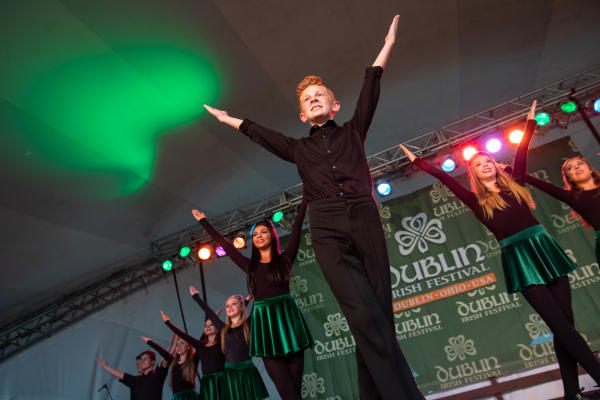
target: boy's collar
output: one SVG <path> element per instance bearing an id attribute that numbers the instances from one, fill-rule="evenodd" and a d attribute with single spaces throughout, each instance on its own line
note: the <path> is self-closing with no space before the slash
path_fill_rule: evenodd
<path id="1" fill-rule="evenodd" d="M 331 119 L 321 126 L 317 125 L 315 125 L 310 128 L 309 135 L 312 136 L 314 132 L 315 132 L 319 129 L 327 127 L 336 127 L 338 126 L 334 120 L 332 119 Z"/>

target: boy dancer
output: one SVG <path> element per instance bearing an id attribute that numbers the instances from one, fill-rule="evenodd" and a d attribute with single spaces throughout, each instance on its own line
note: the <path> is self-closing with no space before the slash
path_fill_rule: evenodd
<path id="1" fill-rule="evenodd" d="M 159 365 L 155 371 L 154 366 L 156 360 L 155 353 L 149 349 L 136 356 L 136 366 L 138 375 L 134 376 L 116 369 L 108 365 L 106 361 L 101 359 L 96 358 L 97 363 L 112 376 L 119 381 L 129 387 L 131 392 L 130 397 L 133 400 L 141 399 L 150 400 L 162 400 L 163 384 L 168 372 L 168 366 Z"/>
<path id="2" fill-rule="evenodd" d="M 353 117 L 340 127 L 332 119 L 340 107 L 331 90 L 324 86 L 320 78 L 315 76 L 306 77 L 297 87 L 301 122 L 310 122 L 310 137 L 300 139 L 290 138 L 250 121 L 231 117 L 225 112 L 205 105 L 206 109 L 220 121 L 238 129 L 252 140 L 282 159 L 296 164 L 304 186 L 304 197 L 310 206 L 310 228 L 313 246 L 317 260 L 346 317 L 357 343 L 356 352 L 360 399 L 423 399 L 397 341 L 394 328 L 389 263 L 386 243 L 376 203 L 372 195 L 373 185 L 364 150 L 364 141 L 378 101 L 380 79 L 395 41 L 399 16 L 393 19 L 383 47 L 372 66 L 367 69 L 365 79 Z"/>

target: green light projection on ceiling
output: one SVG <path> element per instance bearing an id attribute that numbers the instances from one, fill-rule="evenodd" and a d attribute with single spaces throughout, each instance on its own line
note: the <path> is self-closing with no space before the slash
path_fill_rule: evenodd
<path id="1" fill-rule="evenodd" d="M 196 120 L 204 111 L 201 104 L 214 102 L 220 89 L 218 74 L 208 60 L 197 53 L 168 46 L 141 45 L 113 49 L 105 54 L 78 57 L 48 69 L 37 76 L 19 107 L 51 128 L 60 138 L 49 134 L 50 130 L 26 130 L 30 142 L 48 159 L 67 168 L 94 173 L 116 174 L 117 188 L 114 182 L 102 194 L 107 197 L 126 195 L 142 188 L 152 176 L 157 149 L 157 136 Z"/>

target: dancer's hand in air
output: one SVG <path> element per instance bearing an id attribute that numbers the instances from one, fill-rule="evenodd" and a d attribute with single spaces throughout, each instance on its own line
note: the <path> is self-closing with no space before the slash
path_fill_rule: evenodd
<path id="1" fill-rule="evenodd" d="M 202 212 L 198 211 L 197 209 L 193 209 L 192 212 L 192 213 L 194 217 L 198 222 L 203 219 L 206 219 L 206 215 Z"/>
<path id="2" fill-rule="evenodd" d="M 404 152 L 408 159 L 412 162 L 415 160 L 416 156 L 402 144 L 399 145 L 399 146 L 402 151 Z"/>
<path id="3" fill-rule="evenodd" d="M 211 114 L 221 122 L 231 126 L 236 129 L 239 129 L 240 125 L 242 124 L 243 120 L 230 116 L 226 111 L 217 109 L 204 104 L 204 108 Z"/>
<path id="4" fill-rule="evenodd" d="M 170 320 L 170 318 L 161 310 L 160 312 L 162 317 L 165 322 Z"/>

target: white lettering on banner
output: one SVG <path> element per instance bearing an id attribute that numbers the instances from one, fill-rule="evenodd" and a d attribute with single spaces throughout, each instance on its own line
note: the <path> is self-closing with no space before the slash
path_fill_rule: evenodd
<path id="1" fill-rule="evenodd" d="M 295 298 L 296 303 L 301 311 L 306 313 L 321 309 L 325 307 L 324 298 L 323 293 L 316 293 L 305 297 Z"/>
<path id="2" fill-rule="evenodd" d="M 353 336 L 349 335 L 349 336 L 338 338 L 330 341 L 322 342 L 318 340 L 315 341 L 314 351 L 317 356 L 315 360 L 319 361 L 351 354 L 355 352 L 356 343 Z"/>
<path id="3" fill-rule="evenodd" d="M 441 366 L 435 366 L 436 370 L 436 378 L 443 383 L 450 381 L 455 381 L 461 379 L 466 383 L 485 379 L 490 376 L 499 375 L 499 370 L 501 367 L 498 359 L 492 356 L 476 361 L 467 362 L 453 366 L 445 368 Z M 473 378 L 468 380 L 464 380 L 466 378 Z"/>
<path id="4" fill-rule="evenodd" d="M 521 307 L 517 293 L 510 294 L 503 292 L 487 297 L 483 297 L 469 302 L 457 301 L 457 312 L 460 317 L 462 322 L 466 322 L 471 321 L 512 309 Z"/>
<path id="5" fill-rule="evenodd" d="M 434 216 L 442 220 L 450 218 L 454 218 L 470 211 L 468 208 L 462 201 L 456 200 L 452 201 L 433 208 Z"/>
<path id="6" fill-rule="evenodd" d="M 600 282 L 600 270 L 597 263 L 592 263 L 587 265 L 582 266 L 575 270 L 569 273 L 568 277 L 569 279 L 570 285 L 573 290 L 588 286 L 595 283 Z"/>
<path id="7" fill-rule="evenodd" d="M 433 332 L 442 330 L 443 329 L 441 325 L 442 321 L 440 317 L 437 313 L 432 313 L 434 314 L 425 315 L 395 323 L 395 328 L 398 339 L 401 340 L 414 337 Z"/>
<path id="8" fill-rule="evenodd" d="M 435 256 L 430 256 L 399 267 L 390 266 L 394 281 L 392 287 L 393 289 L 401 282 L 407 284 L 416 283 L 425 279 L 436 277 L 441 274 L 457 270 L 485 260 L 481 247 L 475 243 L 465 246 L 453 249 L 449 252 L 452 258 L 452 262 L 448 262 L 446 253 L 440 253 Z M 460 274 L 455 278 L 449 278 L 444 282 L 434 283 L 428 283 L 428 288 L 439 286 L 473 274 L 468 272 L 464 274 Z"/>

